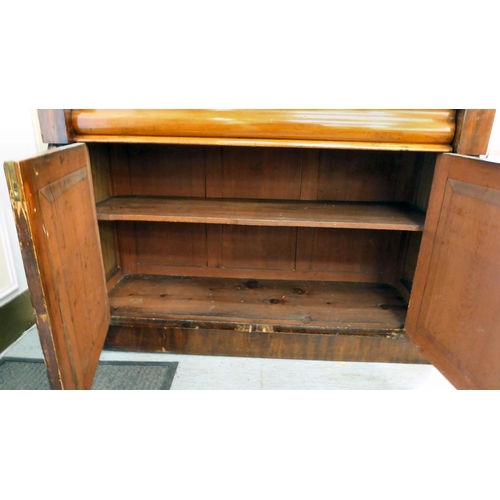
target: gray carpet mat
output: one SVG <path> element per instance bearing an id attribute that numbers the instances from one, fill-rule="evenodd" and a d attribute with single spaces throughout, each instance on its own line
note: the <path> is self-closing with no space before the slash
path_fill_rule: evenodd
<path id="1" fill-rule="evenodd" d="M 92 387 L 93 390 L 169 390 L 179 362 L 140 362 L 118 361 L 100 361 L 96 373 Z M 44 361 L 39 359 L 11 358 L 0 358 L 0 390 L 49 390 L 50 388 Z"/>

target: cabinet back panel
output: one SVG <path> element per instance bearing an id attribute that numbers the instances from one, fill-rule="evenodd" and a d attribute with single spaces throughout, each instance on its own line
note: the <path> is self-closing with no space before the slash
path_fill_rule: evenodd
<path id="1" fill-rule="evenodd" d="M 297 236 L 297 228 L 281 227 L 277 228 L 260 226 L 251 227 L 227 225 L 223 227 L 222 242 L 222 264 L 225 268 L 295 270 L 295 259 Z"/>
<path id="2" fill-rule="evenodd" d="M 317 199 L 322 200 L 353 201 L 394 201 L 399 173 L 400 154 L 374 151 L 363 151 L 321 150 L 319 157 L 319 167 Z"/>
<path id="3" fill-rule="evenodd" d="M 358 281 L 382 281 L 383 277 L 394 274 L 401 236 L 399 231 L 279 227 L 143 222 L 118 222 L 119 245 L 122 252 L 122 261 L 125 273 L 175 274 L 200 275 L 235 276 L 240 271 L 265 272 L 260 276 L 290 279 L 290 273 L 301 274 L 301 279 L 307 279 L 308 272 L 312 279 Z"/>
<path id="4" fill-rule="evenodd" d="M 194 146 L 138 144 L 132 145 L 110 145 L 109 159 L 111 163 L 112 195 L 173 196 L 227 198 L 351 201 L 415 201 L 415 186 L 423 153 L 407 153 L 379 151 L 310 150 L 289 148 Z"/>
<path id="5" fill-rule="evenodd" d="M 100 186 L 105 185 L 109 170 L 111 180 L 110 195 L 171 196 L 253 199 L 312 200 L 376 202 L 406 201 L 414 204 L 424 198 L 417 191 L 426 157 L 422 154 L 380 151 L 355 151 L 254 147 L 157 145 L 152 144 L 110 144 L 108 153 L 100 155 L 105 173 L 100 175 Z M 233 276 L 240 271 L 242 275 L 252 271 L 286 279 L 294 272 L 313 279 L 364 281 L 400 279 L 404 260 L 399 256 L 401 236 L 399 231 L 335 230 L 309 228 L 161 223 L 119 223 L 118 237 L 121 267 L 126 272 L 203 275 Z M 105 197 L 105 189 L 100 187 L 99 192 Z"/>
<path id="6" fill-rule="evenodd" d="M 118 181 L 114 183 L 114 195 L 173 196 L 205 197 L 206 163 L 211 161 L 210 148 L 201 147 L 197 148 L 188 148 L 180 146 L 147 145 L 123 146 L 116 145 L 113 149 L 114 153 L 113 158 L 114 162 L 113 177 Z M 128 179 L 124 178 L 128 175 Z"/>
<path id="7" fill-rule="evenodd" d="M 186 224 L 136 223 L 134 232 L 136 239 L 136 260 L 138 266 L 150 265 L 207 267 L 207 245 L 206 226 L 199 224 Z"/>
<path id="8" fill-rule="evenodd" d="M 295 200 L 300 199 L 302 152 L 292 149 L 264 148 L 223 148 L 222 153 L 221 180 L 220 197 L 225 198 L 279 199 L 286 199 Z"/>
<path id="9" fill-rule="evenodd" d="M 327 229 L 313 228 L 308 259 L 306 255 L 301 263 L 302 269 L 312 271 L 327 271 L 365 273 L 385 273 L 387 267 L 394 261 L 400 237 L 401 232 L 370 230 L 360 230 L 338 229 L 333 231 Z"/>

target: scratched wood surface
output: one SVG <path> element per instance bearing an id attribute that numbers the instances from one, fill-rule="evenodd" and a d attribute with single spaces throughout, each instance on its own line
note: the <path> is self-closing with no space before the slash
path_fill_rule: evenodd
<path id="1" fill-rule="evenodd" d="M 315 227 L 422 231 L 424 223 L 424 212 L 402 204 L 326 202 L 282 202 L 271 200 L 244 200 L 180 198 L 135 197 L 118 197 L 106 199 L 97 205 L 97 215 L 99 220 L 123 220 L 225 224 L 268 226 Z"/>
<path id="2" fill-rule="evenodd" d="M 109 307 L 95 211 L 95 203 L 91 180 L 89 156 L 85 145 L 74 145 L 58 149 L 8 166 L 13 204 L 16 208 L 22 251 L 34 307 L 37 314 L 37 323 L 50 381 L 52 388 L 75 389 L 90 389 L 109 324 Z"/>
<path id="3" fill-rule="evenodd" d="M 125 322 L 118 324 L 111 325 L 106 342 L 106 349 L 115 350 L 154 352 L 218 356 L 238 356 L 289 359 L 297 359 L 374 362 L 411 363 L 427 364 L 428 362 L 422 355 L 415 345 L 410 342 L 403 333 L 390 333 L 386 330 L 378 332 L 372 331 L 369 335 L 358 332 L 346 332 L 333 329 L 328 333 L 271 331 L 269 327 L 259 330 L 240 330 L 192 328 L 184 327 L 170 327 L 153 321 L 130 325 Z"/>
<path id="4" fill-rule="evenodd" d="M 224 323 L 278 325 L 290 325 L 298 328 L 315 327 L 329 328 L 340 327 L 353 330 L 364 329 L 402 329 L 405 321 L 407 303 L 392 286 L 367 283 L 314 282 L 304 281 L 224 279 L 204 277 L 128 275 L 123 278 L 110 293 L 109 299 L 112 318 L 137 318 L 163 320 L 179 326 L 184 322 L 189 321 L 216 326 Z"/>
<path id="5" fill-rule="evenodd" d="M 408 317 L 407 330 L 412 339 L 420 346 L 426 356 L 459 388 L 500 389 L 500 310 L 498 306 L 500 291 L 500 171 L 499 165 L 470 158 L 444 154 L 438 161 L 435 180 L 429 207 L 428 220 L 422 239 L 421 252 L 417 268 Z"/>

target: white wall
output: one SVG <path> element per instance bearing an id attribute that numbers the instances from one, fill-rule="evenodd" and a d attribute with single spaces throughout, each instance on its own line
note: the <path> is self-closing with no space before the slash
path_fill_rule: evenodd
<path id="1" fill-rule="evenodd" d="M 10 160 L 19 160 L 33 155 L 46 149 L 41 140 L 36 110 L 14 108 L 0 110 L 0 162 L 1 166 L 0 179 L 0 307 L 8 302 L 27 289 L 27 285 L 13 216 L 3 166 L 4 162 Z"/>
<path id="2" fill-rule="evenodd" d="M 490 138 L 488 150 L 486 157 L 489 161 L 492 161 L 500 163 L 500 110 L 496 110 L 496 113 L 493 127 Z"/>

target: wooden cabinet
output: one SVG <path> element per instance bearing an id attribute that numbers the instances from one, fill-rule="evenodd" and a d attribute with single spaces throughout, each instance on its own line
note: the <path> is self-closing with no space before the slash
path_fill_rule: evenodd
<path id="1" fill-rule="evenodd" d="M 58 146 L 35 158 L 5 165 L 48 374 L 53 388 L 89 388 L 102 348 L 199 354 L 337 360 L 433 363 L 458 387 L 500 388 L 500 377 L 495 362 L 500 353 L 500 318 L 493 304 L 500 296 L 500 229 L 500 167 L 469 157 L 447 154 L 452 151 L 472 155 L 484 153 L 494 113 L 483 110 L 267 110 L 242 111 L 178 110 L 45 110 L 39 113 L 44 140 Z"/>

